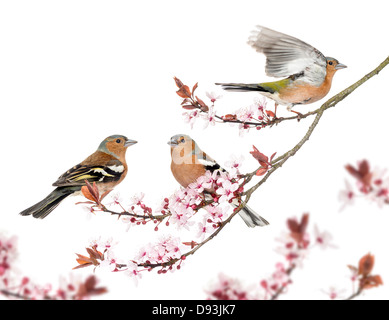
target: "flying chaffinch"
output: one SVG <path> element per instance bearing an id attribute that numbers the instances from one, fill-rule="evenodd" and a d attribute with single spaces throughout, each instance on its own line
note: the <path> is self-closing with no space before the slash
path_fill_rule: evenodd
<path id="1" fill-rule="evenodd" d="M 233 91 L 258 91 L 266 97 L 273 99 L 276 103 L 276 108 L 279 104 L 287 106 L 289 112 L 293 106 L 301 104 L 307 104 L 315 102 L 326 96 L 330 90 L 333 77 L 337 70 L 347 67 L 334 58 L 326 57 L 319 51 L 310 45 L 296 38 L 258 25 L 256 30 L 254 30 L 249 38 L 248 43 L 258 52 L 263 53 L 266 57 L 266 75 L 274 77 L 288 77 L 280 81 L 251 84 L 235 83 L 216 83 L 216 85 L 222 85 L 222 89 Z"/>
<path id="2" fill-rule="evenodd" d="M 171 147 L 171 155 L 172 159 L 171 164 L 171 170 L 174 177 L 181 186 L 185 188 L 190 184 L 196 181 L 197 179 L 205 174 L 207 170 L 211 171 L 212 173 L 218 170 L 226 172 L 219 164 L 200 149 L 196 143 L 190 136 L 182 134 L 177 134 L 172 137 L 168 143 Z M 262 226 L 269 224 L 267 221 L 246 205 L 238 213 L 249 227 Z M 235 208 L 239 206 L 239 202 L 235 199 L 231 204 Z M 206 190 L 205 195 L 209 194 L 213 190 Z"/>
<path id="3" fill-rule="evenodd" d="M 76 195 L 81 193 L 81 187 L 85 185 L 85 180 L 91 183 L 95 182 L 100 194 L 111 190 L 125 178 L 128 168 L 125 158 L 125 154 L 128 147 L 138 142 L 121 135 L 112 135 L 103 140 L 95 152 L 80 163 L 70 169 L 60 176 L 57 181 L 52 184 L 57 187 L 46 198 L 29 208 L 19 213 L 24 216 L 31 215 L 35 218 L 44 218 L 58 206 L 60 202 L 70 195 Z"/>

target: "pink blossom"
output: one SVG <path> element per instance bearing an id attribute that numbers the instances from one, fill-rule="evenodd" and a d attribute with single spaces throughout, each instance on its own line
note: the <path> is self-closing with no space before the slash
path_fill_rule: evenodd
<path id="1" fill-rule="evenodd" d="M 355 194 L 350 184 L 346 179 L 345 181 L 346 189 L 339 192 L 339 202 L 340 200 L 343 204 L 339 211 L 342 211 L 347 205 L 351 205 L 354 204 L 355 200 Z"/>
<path id="2" fill-rule="evenodd" d="M 265 112 L 267 104 L 266 98 L 255 98 L 252 107 L 255 111 L 256 109 L 256 117 L 260 120 L 262 120 L 265 115 Z"/>
<path id="3" fill-rule="evenodd" d="M 200 239 L 200 241 L 203 241 L 205 237 L 205 235 L 211 233 L 214 229 L 208 223 L 204 221 L 205 222 L 199 222 L 198 225 L 198 231 L 196 235 L 196 237 Z"/>
<path id="4" fill-rule="evenodd" d="M 300 247 L 293 237 L 288 233 L 283 233 L 281 237 L 275 240 L 279 242 L 282 244 L 274 250 L 278 253 L 284 256 L 291 266 L 293 264 L 299 267 L 302 267 L 302 264 L 309 251 L 307 247 Z M 308 238 L 308 234 L 306 234 L 305 237 Z"/>
<path id="5" fill-rule="evenodd" d="M 199 116 L 200 116 L 200 111 L 196 110 L 194 110 L 190 112 L 185 112 L 182 114 L 184 118 L 184 122 L 189 123 L 192 129 L 193 129 L 194 124 Z"/>
<path id="6" fill-rule="evenodd" d="M 333 238 L 331 234 L 329 232 L 325 231 L 320 232 L 317 226 L 318 225 L 314 225 L 314 233 L 315 243 L 321 247 L 319 248 L 325 249 L 330 247 L 335 248 L 337 247 L 335 245 L 331 243 Z"/>
<path id="7" fill-rule="evenodd" d="M 202 114 L 203 119 L 205 120 L 204 129 L 208 127 L 208 125 L 210 125 L 214 126 L 216 121 L 216 113 L 213 106 L 210 106 L 208 112 Z"/>
<path id="8" fill-rule="evenodd" d="M 219 99 L 222 98 L 222 95 L 218 95 L 217 93 L 213 92 L 206 92 L 206 96 L 210 99 L 212 103 L 217 102 L 215 101 Z"/>
<path id="9" fill-rule="evenodd" d="M 255 117 L 257 110 L 255 106 L 253 105 L 250 106 L 246 108 L 242 108 L 240 109 L 236 112 L 237 116 L 237 119 L 243 122 L 247 122 L 251 121 Z"/>
<path id="10" fill-rule="evenodd" d="M 240 280 L 229 277 L 223 274 L 219 274 L 217 282 L 210 285 L 208 289 L 205 290 L 207 295 L 207 300 L 254 300 L 259 298 L 258 292 L 256 291 L 254 286 L 244 286 Z"/>
<path id="11" fill-rule="evenodd" d="M 144 197 L 145 195 L 145 194 L 141 192 L 142 193 L 135 194 L 135 195 L 131 197 L 131 203 L 134 205 L 141 205 Z"/>
<path id="12" fill-rule="evenodd" d="M 108 203 L 108 205 L 120 205 L 120 204 L 123 200 L 118 192 L 111 194 L 111 198 L 112 202 Z"/>
<path id="13" fill-rule="evenodd" d="M 211 171 L 207 170 L 205 174 L 197 179 L 202 183 L 203 188 L 206 189 L 211 189 L 215 181 L 215 177 L 213 173 Z"/>
<path id="14" fill-rule="evenodd" d="M 126 274 L 131 277 L 134 281 L 135 285 L 138 285 L 138 279 L 141 279 L 142 277 L 142 276 L 138 269 L 138 265 L 132 261 L 129 261 L 127 264 Z"/>
<path id="15" fill-rule="evenodd" d="M 271 277 L 266 280 L 262 280 L 260 283 L 261 287 L 264 289 L 266 293 L 265 298 L 269 298 L 269 295 L 272 296 L 281 288 L 286 288 L 291 282 L 290 278 L 287 272 L 287 269 L 285 268 L 283 263 L 277 263 L 276 265 L 276 269 L 271 276 Z"/>
<path id="16" fill-rule="evenodd" d="M 340 289 L 340 290 L 334 287 L 330 287 L 328 291 L 321 290 L 328 295 L 331 300 L 340 299 L 344 298 L 344 292 L 347 290 L 343 289 Z"/>
<path id="17" fill-rule="evenodd" d="M 90 245 L 90 247 L 94 247 L 98 250 L 102 252 L 107 251 L 112 249 L 116 243 L 117 242 L 114 242 L 112 237 L 106 238 L 104 238 L 100 236 L 96 239 L 91 240 Z"/>
<path id="18" fill-rule="evenodd" d="M 173 209 L 171 209 L 171 216 L 170 221 L 172 224 L 176 224 L 179 230 L 182 226 L 183 227 L 189 231 L 189 227 L 193 225 L 195 223 L 193 221 L 189 221 L 189 220 L 193 215 L 194 214 L 194 210 L 190 207 L 186 207 L 185 205 L 180 205 L 178 206 L 177 206 Z"/>
<path id="19" fill-rule="evenodd" d="M 188 187 L 193 190 L 197 192 L 195 193 L 202 193 L 204 190 L 204 188 L 201 177 L 200 177 L 195 181 L 197 182 L 190 183 Z"/>
<path id="20" fill-rule="evenodd" d="M 206 219 L 208 218 L 215 222 L 224 220 L 225 219 L 228 217 L 228 211 L 229 211 L 231 207 L 229 206 L 222 207 L 219 205 L 212 205 L 212 204 L 205 207 L 205 209 L 207 212 L 205 216 L 203 217 Z"/>
<path id="21" fill-rule="evenodd" d="M 225 165 L 229 172 L 233 174 L 233 175 L 237 175 L 240 174 L 239 169 L 241 167 L 243 160 L 244 162 L 244 158 L 241 154 L 241 156 L 238 156 L 232 155 L 230 160 L 225 163 Z"/>
<path id="22" fill-rule="evenodd" d="M 104 260 L 100 261 L 100 263 L 99 267 L 107 270 L 112 272 L 112 271 L 116 270 L 116 263 L 117 263 L 112 250 L 108 250 L 104 256 Z"/>
<path id="23" fill-rule="evenodd" d="M 160 238 L 159 242 L 151 244 L 151 243 L 142 248 L 137 255 L 136 260 L 141 263 L 164 263 L 169 261 L 172 259 L 177 259 L 181 257 L 181 247 L 180 249 L 181 242 L 179 238 L 175 238 L 171 236 L 166 236 Z"/>
<path id="24" fill-rule="evenodd" d="M 218 194 L 222 196 L 219 199 L 219 203 L 228 202 L 235 197 L 235 196 L 234 192 L 239 189 L 239 184 L 237 183 L 232 183 L 232 182 L 228 180 L 224 180 L 222 183 L 222 186 L 217 189 L 216 192 Z"/>
<path id="25" fill-rule="evenodd" d="M 84 206 L 82 207 L 83 209 L 87 214 L 86 219 L 89 219 L 87 220 L 91 219 L 92 216 L 95 215 L 95 210 L 93 206 Z"/>
<path id="26" fill-rule="evenodd" d="M 76 288 L 78 288 L 82 282 L 81 277 L 80 275 L 71 273 L 68 278 L 63 276 L 60 277 L 59 281 L 59 285 L 56 291 L 56 297 L 58 297 L 58 299 L 65 300 L 71 299 L 71 297 L 75 294 Z M 42 290 L 44 291 L 39 293 L 41 297 L 39 298 L 43 298 L 45 293 L 46 295 L 48 291 Z"/>

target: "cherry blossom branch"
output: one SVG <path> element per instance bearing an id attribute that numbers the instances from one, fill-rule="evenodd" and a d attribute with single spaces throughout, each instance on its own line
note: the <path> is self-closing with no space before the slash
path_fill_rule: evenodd
<path id="1" fill-rule="evenodd" d="M 286 294 L 288 286 L 292 284 L 291 275 L 293 271 L 302 267 L 302 263 L 313 248 L 318 246 L 323 249 L 334 246 L 331 242 L 333 237 L 327 232 L 320 232 L 315 225 L 313 242 L 310 235 L 307 231 L 309 216 L 308 214 L 303 214 L 300 220 L 293 218 L 287 219 L 288 232 L 284 232 L 281 237 L 276 239 L 281 245 L 275 249 L 279 253 L 285 258 L 285 263 L 279 262 L 276 265 L 276 270 L 266 279 L 261 280 L 258 286 L 251 286 L 245 290 L 237 279 L 229 279 L 225 276 L 221 276 L 221 281 L 210 289 L 206 290 L 208 294 L 208 299 L 221 299 L 226 300 L 245 299 L 255 300 L 262 299 L 277 300 L 281 294 Z"/>
<path id="2" fill-rule="evenodd" d="M 314 236 L 312 241 L 307 229 L 309 218 L 309 214 L 304 214 L 299 222 L 296 218 L 287 219 L 288 233 L 283 233 L 281 237 L 277 239 L 282 245 L 275 250 L 279 253 L 283 255 L 288 266 L 286 267 L 280 261 L 276 265 L 276 270 L 266 279 L 261 280 L 258 286 L 251 286 L 244 288 L 238 279 L 231 279 L 223 275 L 219 276 L 220 280 L 217 284 L 206 290 L 208 295 L 207 299 L 228 300 L 256 300 L 260 299 L 269 300 L 276 300 L 283 294 L 287 293 L 287 289 L 293 283 L 291 277 L 292 273 L 302 267 L 303 262 L 313 248 L 318 246 L 323 249 L 335 247 L 332 243 L 332 236 L 327 232 L 320 232 L 316 225 L 314 228 Z M 358 267 L 348 266 L 352 273 L 351 281 L 359 281 L 358 289 L 345 300 L 355 299 L 358 296 L 365 290 L 373 288 L 383 284 L 382 278 L 378 275 L 372 275 L 372 271 L 374 264 L 374 256 L 367 254 L 360 259 Z M 339 293 L 331 288 L 329 295 L 331 299 L 341 298 Z"/>
<path id="3" fill-rule="evenodd" d="M 97 287 L 97 279 L 94 275 L 90 276 L 84 281 L 80 281 L 76 279 L 71 279 L 68 281 L 64 279 L 56 290 L 53 290 L 51 283 L 43 286 L 33 283 L 29 277 L 19 275 L 16 271 L 15 264 L 17 253 L 16 237 L 5 237 L 0 234 L 0 294 L 8 298 L 26 300 L 52 300 L 65 299 L 74 300 L 87 299 L 94 295 L 99 295 L 104 293 L 107 291 L 105 287 Z"/>
<path id="4" fill-rule="evenodd" d="M 244 195 L 250 195 L 264 183 L 269 177 L 272 174 L 286 162 L 290 157 L 294 156 L 309 139 L 320 120 L 324 112 L 328 109 L 335 106 L 349 95 L 355 90 L 368 80 L 379 73 L 383 68 L 389 64 L 389 55 L 378 67 L 366 75 L 358 81 L 325 102 L 322 106 L 313 112 L 312 114 L 316 114 L 316 116 L 305 135 L 293 148 L 271 162 L 272 167 L 268 172 L 262 179 L 262 180 L 255 185 L 244 193 Z M 256 173 L 252 172 L 248 176 L 252 176 Z"/>
<path id="5" fill-rule="evenodd" d="M 287 286 L 287 284 L 284 284 L 280 286 L 270 298 L 270 300 L 277 300 L 280 294 L 281 295 L 283 293 Z M 293 264 L 287 269 L 286 268 L 285 275 L 289 278 L 290 278 L 293 271 L 295 270 L 296 266 L 297 265 Z"/>
<path id="6" fill-rule="evenodd" d="M 369 79 L 380 72 L 389 62 L 389 57 L 375 69 L 355 83 L 325 102 L 321 107 L 304 116 L 316 115 L 314 119 L 304 136 L 293 148 L 273 160 L 274 154 L 269 158 L 258 151 L 255 147 L 251 154 L 258 160 L 260 167 L 247 175 L 223 173 L 216 177 L 209 172 L 203 177 L 184 190 L 179 191 L 164 202 L 161 214 L 152 214 L 152 209 L 144 205 L 141 200 L 136 201 L 130 211 L 126 210 L 120 205 L 122 212 L 116 212 L 109 209 L 100 202 L 107 194 L 100 196 L 96 187 L 89 184 L 82 188 L 82 193 L 91 201 L 85 202 L 100 210 L 122 218 L 126 216 L 130 218 L 128 222 L 139 225 L 152 221 L 159 224 L 155 227 L 156 231 L 162 220 L 167 219 L 166 226 L 173 222 L 179 227 L 186 227 L 200 209 L 210 210 L 215 212 L 208 212 L 208 217 L 203 223 L 199 223 L 201 236 L 209 235 L 199 242 L 194 241 L 184 242 L 170 237 L 149 248 L 151 253 L 146 250 L 136 259 L 123 263 L 112 257 L 112 251 L 109 245 L 94 244 L 87 248 L 89 256 L 77 255 L 78 268 L 90 266 L 107 266 L 113 271 L 126 271 L 133 276 L 139 276 L 141 271 L 154 269 L 159 267 L 158 273 L 164 273 L 176 266 L 178 270 L 185 258 L 193 254 L 220 233 L 232 219 L 248 202 L 255 191 L 278 169 L 291 157 L 295 155 L 309 139 L 325 111 L 336 105 Z M 215 117 L 213 106 L 209 107 L 194 94 L 198 86 L 197 83 L 191 90 L 175 77 L 176 84 L 179 88 L 177 94 L 183 98 L 182 106 L 186 109 L 207 113 L 207 117 L 210 122 L 221 117 Z M 240 202 L 231 214 L 227 215 L 221 212 L 220 204 L 229 203 L 234 199 Z M 271 125 L 273 114 L 262 109 L 262 120 Z M 217 191 L 212 196 L 213 200 L 205 201 L 203 189 L 213 189 Z M 245 191 L 244 187 L 256 176 L 263 177 L 253 186 Z M 236 121 L 232 115 L 222 116 L 224 122 Z M 191 246 L 191 250 L 183 252 L 180 247 L 182 245 Z M 140 209 L 141 213 L 135 211 Z M 248 121 L 243 121 L 246 125 Z"/>
<path id="7" fill-rule="evenodd" d="M 198 83 L 194 86 L 192 91 L 177 78 L 174 79 L 178 88 L 177 94 L 184 99 L 181 104 L 184 109 L 189 110 L 195 110 L 190 114 L 184 114 L 187 118 L 187 122 L 189 122 L 193 125 L 194 120 L 200 115 L 204 115 L 204 118 L 209 122 L 213 124 L 216 119 L 222 123 L 234 123 L 239 124 L 241 129 L 248 129 L 254 127 L 258 129 L 266 127 L 271 127 L 287 120 L 300 120 L 317 114 L 320 118 L 323 112 L 329 108 L 333 107 L 345 98 L 361 85 L 372 77 L 378 74 L 389 62 L 389 55 L 378 67 L 366 75 L 358 81 L 330 99 L 319 108 L 304 114 L 299 113 L 295 116 L 278 118 L 272 111 L 266 109 L 266 103 L 258 101 L 255 103 L 257 110 L 246 110 L 242 115 L 236 114 L 228 114 L 223 116 L 217 115 L 214 109 L 214 104 L 219 97 L 216 97 L 215 94 L 207 94 L 213 104 L 210 108 L 205 102 L 193 94 L 198 87 Z"/>
<path id="8" fill-rule="evenodd" d="M 382 279 L 380 275 L 372 275 L 371 273 L 375 264 L 375 260 L 374 256 L 368 253 L 359 260 L 358 268 L 354 266 L 348 265 L 349 269 L 353 272 L 352 280 L 354 281 L 358 280 L 359 282 L 357 291 L 349 296 L 346 300 L 350 300 L 360 295 L 365 290 L 373 288 L 383 284 Z"/>

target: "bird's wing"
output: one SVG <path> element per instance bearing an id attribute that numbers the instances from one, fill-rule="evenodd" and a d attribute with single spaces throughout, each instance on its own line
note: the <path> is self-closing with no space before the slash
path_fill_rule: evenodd
<path id="1" fill-rule="evenodd" d="M 120 180 L 121 176 L 125 169 L 123 163 L 116 159 L 112 159 L 104 165 L 80 164 L 73 167 L 60 176 L 53 186 L 72 186 L 85 185 L 85 180 L 88 180 L 88 182 L 102 182 L 106 183 Z"/>
<path id="2" fill-rule="evenodd" d="M 212 173 L 216 170 L 226 171 L 216 162 L 216 161 L 206 154 L 207 153 L 202 152 L 202 153 L 197 155 L 197 161 L 205 167 L 205 170 L 208 170 L 212 172 Z"/>
<path id="3" fill-rule="evenodd" d="M 326 58 L 322 53 L 310 45 L 296 38 L 261 26 L 257 26 L 256 30 L 254 30 L 249 38 L 248 43 L 250 45 L 258 52 L 263 53 L 266 57 L 266 73 L 268 76 L 279 77 L 287 77 L 293 75 L 300 74 L 306 71 L 309 72 L 314 72 L 311 70 L 322 70 L 323 75 L 318 76 L 325 78 Z"/>

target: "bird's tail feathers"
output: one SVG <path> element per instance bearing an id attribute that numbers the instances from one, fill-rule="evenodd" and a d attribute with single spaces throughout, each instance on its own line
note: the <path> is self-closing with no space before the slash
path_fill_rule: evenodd
<path id="1" fill-rule="evenodd" d="M 239 212 L 240 217 L 242 218 L 248 227 L 265 226 L 269 224 L 269 222 L 258 214 L 252 209 L 250 207 L 246 205 Z M 231 204 L 235 209 L 239 206 L 238 202 L 232 202 Z"/>
<path id="2" fill-rule="evenodd" d="M 23 211 L 19 213 L 24 216 L 31 215 L 35 218 L 39 218 L 42 219 L 46 217 L 50 213 L 67 197 L 75 191 L 69 188 L 58 187 L 49 194 L 46 198 L 34 205 L 28 208 Z"/>
<path id="3" fill-rule="evenodd" d="M 214 83 L 217 85 L 221 85 L 223 90 L 239 92 L 256 91 L 268 92 L 268 90 L 258 84 L 253 84 L 235 83 Z"/>

